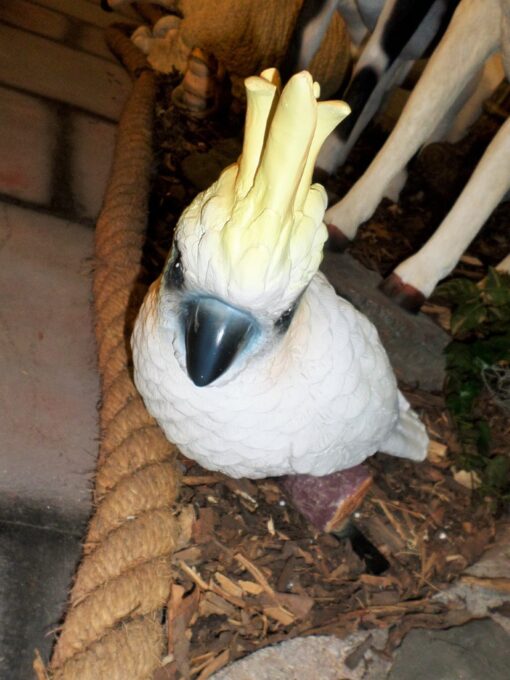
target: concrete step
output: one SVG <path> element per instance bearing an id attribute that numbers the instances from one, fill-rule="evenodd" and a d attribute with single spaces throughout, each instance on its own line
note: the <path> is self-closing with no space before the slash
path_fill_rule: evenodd
<path id="1" fill-rule="evenodd" d="M 24 502 L 13 505 L 9 496 L 0 495 L 0 677 L 5 680 L 26 680 L 33 677 L 32 665 L 36 648 L 47 662 L 66 603 L 70 583 L 81 552 L 80 538 L 83 531 L 83 521 L 73 520 L 48 510 L 45 506 L 28 505 Z"/>
<path id="2" fill-rule="evenodd" d="M 92 315 L 90 305 L 91 258 L 93 249 L 93 232 L 88 228 L 12 206 L 0 205 L 0 287 L 2 302 L 0 313 L 0 422 L 2 449 L 0 468 L 0 494 L 10 494 L 13 500 L 28 498 L 58 511 L 81 515 L 88 513 L 90 477 L 94 469 L 97 447 L 97 419 L 96 406 L 99 396 L 98 377 L 96 373 Z"/>

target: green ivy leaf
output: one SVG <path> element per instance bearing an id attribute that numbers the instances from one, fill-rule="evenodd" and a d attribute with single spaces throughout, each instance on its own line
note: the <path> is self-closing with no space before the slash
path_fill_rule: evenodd
<path id="1" fill-rule="evenodd" d="M 490 428 L 488 423 L 484 420 L 480 420 L 477 424 L 477 447 L 482 455 L 488 457 L 490 452 L 491 436 Z"/>
<path id="2" fill-rule="evenodd" d="M 470 345 L 470 354 L 472 361 L 476 361 L 480 370 L 486 367 L 505 360 L 510 360 L 510 332 L 493 336 L 483 339 L 478 340 Z"/>
<path id="3" fill-rule="evenodd" d="M 487 319 L 487 310 L 481 301 L 467 302 L 460 305 L 453 313 L 451 319 L 451 331 L 454 336 L 462 335 L 480 326 Z"/>
<path id="4" fill-rule="evenodd" d="M 459 305 L 460 304 L 478 301 L 481 297 L 481 292 L 477 285 L 471 280 L 463 278 L 458 278 L 439 285 L 434 292 L 434 298 L 439 297 L 448 302 Z"/>
<path id="5" fill-rule="evenodd" d="M 474 401 L 479 394 L 483 384 L 482 380 L 471 380 L 473 381 L 463 383 L 459 388 L 453 389 L 450 393 L 450 384 L 448 388 L 449 393 L 446 398 L 446 403 L 448 408 L 454 416 L 459 417 L 466 416 L 471 413 Z"/>
<path id="6" fill-rule="evenodd" d="M 489 460 L 485 472 L 485 478 L 487 485 L 497 490 L 501 490 L 510 486 L 510 459 L 505 456 L 499 455 Z"/>
<path id="7" fill-rule="evenodd" d="M 510 276 L 502 272 L 499 272 L 492 268 L 489 268 L 489 270 L 483 291 L 483 297 L 487 304 L 498 307 L 503 306 L 508 306 L 510 311 Z"/>
<path id="8" fill-rule="evenodd" d="M 470 348 L 467 344 L 457 341 L 452 341 L 445 350 L 447 362 L 447 370 L 451 373 L 470 373 L 472 370 L 472 356 Z"/>
<path id="9" fill-rule="evenodd" d="M 505 499 L 510 500 L 510 458 L 503 456 L 490 457 L 491 441 L 490 425 L 484 420 L 480 420 L 474 412 L 475 403 L 484 385 L 484 371 L 493 366 L 510 364 L 510 277 L 490 269 L 482 289 L 469 280 L 453 280 L 441 286 L 439 291 L 445 297 L 456 304 L 451 320 L 452 335 L 457 337 L 446 349 L 446 377 L 445 386 L 446 404 L 456 425 L 461 446 L 458 460 L 462 469 L 476 470 L 482 479 L 481 495 L 492 495 L 498 508 Z"/>
<path id="10" fill-rule="evenodd" d="M 504 332 L 510 325 L 510 304 L 505 304 L 500 306 L 493 306 L 488 308 L 488 320 L 492 331 L 497 332 Z"/>

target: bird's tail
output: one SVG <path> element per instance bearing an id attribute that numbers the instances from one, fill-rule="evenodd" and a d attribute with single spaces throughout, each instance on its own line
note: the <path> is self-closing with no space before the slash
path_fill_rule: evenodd
<path id="1" fill-rule="evenodd" d="M 386 453 L 399 457 L 406 458 L 417 461 L 421 461 L 426 458 L 429 440 L 426 429 L 415 412 L 411 409 L 410 405 L 403 395 L 398 391 L 399 413 L 399 419 L 395 428 L 389 438 L 381 445 L 380 450 Z"/>

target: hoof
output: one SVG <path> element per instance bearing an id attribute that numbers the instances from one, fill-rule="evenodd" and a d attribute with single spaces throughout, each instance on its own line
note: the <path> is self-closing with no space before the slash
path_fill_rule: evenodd
<path id="1" fill-rule="evenodd" d="M 379 289 L 397 305 L 406 310 L 413 313 L 417 313 L 426 299 L 424 295 L 412 285 L 404 283 L 400 277 L 396 273 L 392 273 L 380 284 Z"/>
<path id="2" fill-rule="evenodd" d="M 330 251 L 337 252 L 342 252 L 350 245 L 351 241 L 340 229 L 331 224 L 326 224 L 329 236 L 327 243 L 327 247 Z"/>

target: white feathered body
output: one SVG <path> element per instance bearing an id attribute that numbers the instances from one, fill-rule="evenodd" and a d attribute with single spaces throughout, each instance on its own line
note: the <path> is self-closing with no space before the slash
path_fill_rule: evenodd
<path id="1" fill-rule="evenodd" d="M 162 278 L 154 284 L 146 298 L 137 321 L 132 341 L 135 369 L 135 381 L 149 411 L 156 419 L 169 439 L 188 457 L 210 470 L 218 470 L 232 477 L 258 478 L 300 473 L 323 475 L 357 465 L 378 450 L 418 460 L 425 458 L 427 443 L 425 429 L 397 389 L 395 378 L 374 326 L 348 302 L 340 298 L 322 274 L 317 272 L 305 290 L 288 331 L 275 342 L 264 342 L 246 352 L 215 382 L 204 387 L 196 387 L 186 372 L 184 343 L 178 317 L 161 292 Z"/>

